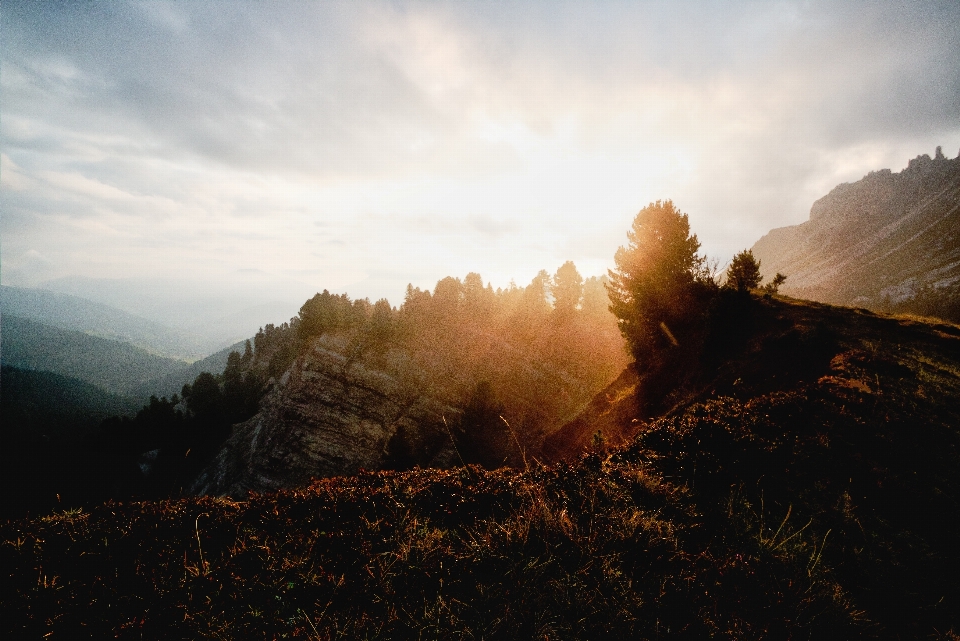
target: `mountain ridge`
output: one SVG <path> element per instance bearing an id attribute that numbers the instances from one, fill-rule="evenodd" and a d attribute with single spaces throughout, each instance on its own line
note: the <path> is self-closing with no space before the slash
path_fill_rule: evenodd
<path id="1" fill-rule="evenodd" d="M 196 360 L 205 356 L 201 339 L 187 332 L 175 329 L 108 305 L 70 294 L 41 289 L 16 287 L 1 285 L 0 290 L 0 312 L 67 330 L 77 331 L 104 338 L 123 341 L 157 355 L 178 360 Z"/>
<path id="2" fill-rule="evenodd" d="M 858 182 L 841 184 L 813 204 L 808 221 L 796 226 L 773 229 L 751 248 L 766 276 L 781 272 L 789 277 L 780 290 L 788 295 L 836 304 L 860 306 L 877 310 L 937 314 L 958 321 L 960 310 L 960 158 L 946 159 L 939 149 L 933 158 L 925 154 L 912 159 L 904 170 L 895 174 L 888 169 L 869 173 Z"/>
<path id="3" fill-rule="evenodd" d="M 6 313 L 3 317 L 1 356 L 4 364 L 24 369 L 50 372 L 78 379 L 97 386 L 106 391 L 126 396 L 138 394 L 142 383 L 184 369 L 185 362 L 158 356 L 125 342 L 94 336 L 81 332 L 59 328 Z"/>

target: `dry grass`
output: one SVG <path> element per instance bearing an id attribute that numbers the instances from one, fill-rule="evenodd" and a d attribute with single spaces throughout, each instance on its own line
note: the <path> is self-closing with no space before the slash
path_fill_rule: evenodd
<path id="1" fill-rule="evenodd" d="M 306 488 L 232 501 L 211 498 L 105 505 L 0 525 L 0 631 L 6 638 L 255 639 L 659 639 L 953 638 L 960 627 L 960 553 L 955 536 L 960 494 L 960 416 L 959 340 L 938 335 L 938 327 L 812 304 L 795 305 L 774 299 L 761 302 L 753 334 L 706 379 L 688 379 L 690 401 L 647 423 L 629 446 L 548 467 L 534 465 L 529 471 L 468 469 L 373 473 L 318 481 Z"/>

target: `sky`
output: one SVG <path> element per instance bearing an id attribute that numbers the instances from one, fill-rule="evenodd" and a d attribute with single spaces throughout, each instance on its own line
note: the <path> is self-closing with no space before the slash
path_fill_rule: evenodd
<path id="1" fill-rule="evenodd" d="M 4 2 L 0 7 L 0 283 L 42 287 L 79 278 L 166 283 L 170 291 L 249 292 L 253 299 L 299 299 L 323 289 L 400 304 L 407 284 L 430 289 L 443 276 L 478 272 L 495 287 L 528 283 L 537 272 L 573 260 L 585 276 L 605 274 L 636 213 L 651 201 L 670 199 L 687 215 L 705 253 L 723 263 L 773 228 L 804 222 L 814 201 L 835 186 L 884 167 L 900 171 L 909 159 L 942 146 L 948 158 L 960 152 L 960 3 L 955 2 L 323 2 Z"/>

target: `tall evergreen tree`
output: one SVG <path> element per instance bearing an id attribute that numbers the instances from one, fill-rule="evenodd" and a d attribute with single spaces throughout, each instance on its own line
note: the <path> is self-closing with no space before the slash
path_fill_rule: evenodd
<path id="1" fill-rule="evenodd" d="M 617 318 L 620 329 L 637 361 L 644 361 L 660 348 L 677 343 L 677 331 L 693 308 L 696 285 L 705 282 L 704 269 L 705 258 L 697 254 L 700 244 L 695 234 L 691 234 L 687 215 L 679 211 L 671 200 L 653 202 L 637 214 L 627 235 L 630 244 L 618 249 L 615 255 L 616 270 L 609 270 L 610 281 L 607 285 L 611 311 Z"/>
<path id="2" fill-rule="evenodd" d="M 553 279 L 552 293 L 554 300 L 554 307 L 557 312 L 563 315 L 570 315 L 579 307 L 583 293 L 583 279 L 572 261 L 566 261 L 557 271 Z"/>
<path id="3" fill-rule="evenodd" d="M 743 250 L 734 256 L 727 270 L 725 287 L 744 293 L 759 286 L 761 281 L 760 268 L 760 262 L 753 255 L 751 250 Z"/>

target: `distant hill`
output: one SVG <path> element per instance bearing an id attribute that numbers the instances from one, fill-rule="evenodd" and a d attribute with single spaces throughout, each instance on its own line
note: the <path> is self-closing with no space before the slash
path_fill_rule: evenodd
<path id="1" fill-rule="evenodd" d="M 181 360 L 195 360 L 208 353 L 205 342 L 197 335 L 187 331 L 171 328 L 110 306 L 73 295 L 38 289 L 0 286 L 0 313 L 35 321 L 46 325 L 126 342 L 158 355 Z"/>
<path id="2" fill-rule="evenodd" d="M 51 437 L 62 437 L 79 436 L 83 431 L 96 427 L 103 419 L 113 416 L 134 414 L 141 404 L 133 400 L 106 392 L 98 387 L 78 379 L 43 371 L 34 371 L 3 365 L 0 374 L 0 414 L 2 418 L 4 439 L 10 438 L 14 433 L 24 436 L 45 435 Z"/>
<path id="3" fill-rule="evenodd" d="M 4 365 L 30 370 L 51 372 L 81 380 L 113 393 L 121 395 L 137 394 L 144 382 L 185 369 L 187 363 L 158 356 L 124 342 L 89 335 L 81 332 L 62 329 L 4 313 L 2 320 L 2 333 L 0 337 L 0 356 Z"/>
<path id="4" fill-rule="evenodd" d="M 858 182 L 841 184 L 812 205 L 809 221 L 796 226 L 774 229 L 756 243 L 751 250 L 761 262 L 761 271 L 769 278 L 779 271 L 789 277 L 781 291 L 792 296 L 832 303 L 865 307 L 878 310 L 911 312 L 960 320 L 960 157 L 951 160 L 944 157 L 938 148 L 934 159 L 925 154 L 910 161 L 907 168 L 896 174 L 887 169 L 870 173 Z"/>
<path id="5" fill-rule="evenodd" d="M 162 278 L 132 278 L 109 279 L 78 277 L 64 277 L 42 283 L 40 288 L 81 297 L 148 319 L 198 338 L 200 347 L 196 354 L 205 356 L 256 333 L 258 328 L 269 323 L 281 324 L 296 314 L 305 297 L 316 291 L 290 278 L 273 276 L 254 270 L 245 270 L 226 280 L 178 280 Z"/>

